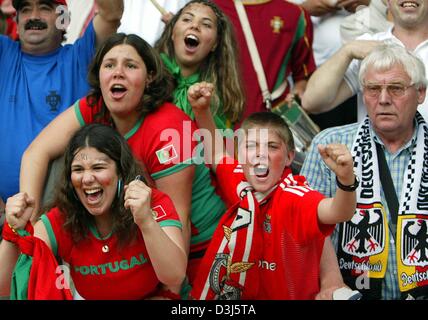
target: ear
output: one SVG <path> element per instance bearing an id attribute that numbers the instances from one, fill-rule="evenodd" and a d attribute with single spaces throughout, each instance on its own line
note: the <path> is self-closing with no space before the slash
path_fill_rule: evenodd
<path id="1" fill-rule="evenodd" d="M 426 95 L 426 87 L 422 87 L 418 89 L 417 88 L 418 96 L 418 103 L 420 104 L 424 102 Z"/>
<path id="2" fill-rule="evenodd" d="M 295 152 L 294 150 L 292 151 L 287 151 L 286 159 L 285 163 L 286 167 L 290 167 L 295 157 Z"/>

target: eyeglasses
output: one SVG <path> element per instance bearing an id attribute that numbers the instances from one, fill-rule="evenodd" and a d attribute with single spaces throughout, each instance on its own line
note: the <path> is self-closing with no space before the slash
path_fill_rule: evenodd
<path id="1" fill-rule="evenodd" d="M 407 89 L 415 85 L 411 84 L 407 86 L 399 84 L 388 84 L 384 85 L 376 84 L 370 84 L 368 85 L 364 85 L 363 87 L 366 94 L 371 97 L 378 97 L 381 93 L 383 88 L 386 88 L 388 94 L 394 97 L 399 97 L 403 96 L 406 92 Z"/>

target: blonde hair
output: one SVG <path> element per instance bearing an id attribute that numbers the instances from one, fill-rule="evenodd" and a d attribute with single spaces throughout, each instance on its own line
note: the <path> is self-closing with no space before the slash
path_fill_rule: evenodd
<path id="1" fill-rule="evenodd" d="M 425 88 L 427 85 L 427 80 L 425 74 L 425 66 L 421 59 L 412 52 L 401 46 L 394 44 L 384 44 L 377 47 L 369 54 L 362 61 L 359 73 L 359 80 L 361 85 L 363 85 L 368 69 L 373 69 L 377 71 L 383 71 L 391 69 L 395 65 L 401 65 L 407 74 L 411 79 L 412 84 L 414 84 L 416 88 Z"/>

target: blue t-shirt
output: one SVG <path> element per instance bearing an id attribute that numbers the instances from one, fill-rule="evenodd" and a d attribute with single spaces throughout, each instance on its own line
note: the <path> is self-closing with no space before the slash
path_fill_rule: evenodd
<path id="1" fill-rule="evenodd" d="M 19 42 L 15 42 L 4 36 L 0 36 L 0 196 L 3 200 L 19 191 L 19 174 L 22 154 L 32 141 L 47 124 L 78 99 L 86 95 L 90 89 L 87 80 L 88 67 L 95 53 L 95 33 L 92 22 L 88 27 L 83 37 L 71 45 L 62 46 L 50 54 L 39 56 L 35 56 L 23 53 Z"/>

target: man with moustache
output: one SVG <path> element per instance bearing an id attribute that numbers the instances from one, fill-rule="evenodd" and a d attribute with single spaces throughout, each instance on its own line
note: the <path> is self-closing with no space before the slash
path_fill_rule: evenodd
<path id="1" fill-rule="evenodd" d="M 96 45 L 103 42 L 108 36 L 117 31 L 123 11 L 123 0 L 97 0 L 98 12 L 84 35 L 73 45 L 62 46 L 69 17 L 66 0 L 13 0 L 13 5 L 17 12 L 19 42 L 15 42 L 4 36 L 0 35 L 0 147 L 1 152 L 0 163 L 0 197 L 4 203 L 9 196 L 19 191 L 19 174 L 21 157 L 23 152 L 34 138 L 49 122 L 77 100 L 88 93 L 89 87 L 86 80 L 88 66 L 95 52 Z"/>

